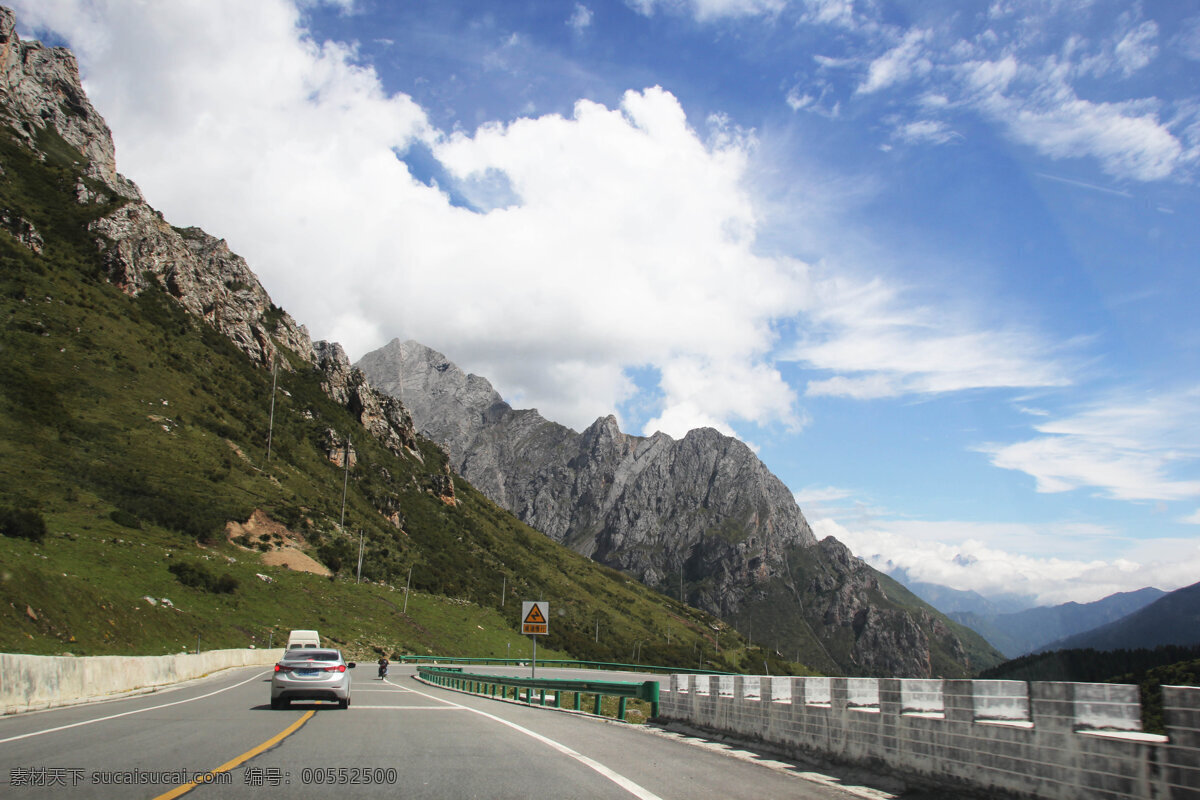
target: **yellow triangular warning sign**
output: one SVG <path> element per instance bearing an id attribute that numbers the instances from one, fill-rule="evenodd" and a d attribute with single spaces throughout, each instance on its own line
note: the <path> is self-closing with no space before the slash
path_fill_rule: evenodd
<path id="1" fill-rule="evenodd" d="M 523 624 L 546 624 L 546 620 L 538 605 L 534 604 L 524 619 Z"/>

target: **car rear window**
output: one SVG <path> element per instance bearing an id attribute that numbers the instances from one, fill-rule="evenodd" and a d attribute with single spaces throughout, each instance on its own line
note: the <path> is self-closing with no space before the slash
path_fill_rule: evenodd
<path id="1" fill-rule="evenodd" d="M 288 659 L 311 660 L 328 661 L 336 661 L 340 659 L 340 653 L 336 651 L 291 650 L 287 652 L 283 658 Z"/>

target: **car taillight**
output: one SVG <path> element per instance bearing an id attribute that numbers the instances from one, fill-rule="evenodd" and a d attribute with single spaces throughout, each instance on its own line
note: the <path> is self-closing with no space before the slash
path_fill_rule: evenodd
<path id="1" fill-rule="evenodd" d="M 345 665 L 339 665 L 335 666 L 324 667 L 324 671 L 329 672 L 336 672 L 343 673 L 347 670 Z"/>
<path id="2" fill-rule="evenodd" d="M 287 672 L 291 670 L 291 667 L 285 666 L 277 663 L 274 667 L 274 671 L 278 673 L 279 672 Z"/>

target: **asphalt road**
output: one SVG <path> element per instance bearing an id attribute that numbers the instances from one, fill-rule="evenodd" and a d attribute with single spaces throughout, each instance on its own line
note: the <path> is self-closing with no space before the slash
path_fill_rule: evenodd
<path id="1" fill-rule="evenodd" d="M 269 706 L 269 672 L 259 668 L 234 670 L 171 690 L 119 700 L 0 718 L 0 796 L 7 798 L 215 798 L 270 795 L 292 799 L 341 797 L 462 798 L 661 798 L 665 800 L 705 798 L 794 798 L 820 800 L 892 797 L 884 792 L 860 787 L 839 787 L 801 768 L 732 753 L 718 745 L 632 725 L 482 698 L 425 685 L 412 678 L 413 666 L 394 666 L 387 681 L 377 680 L 372 664 L 356 669 L 351 708 L 342 711 L 332 704 L 296 703 L 289 710 L 272 711 Z M 212 773 L 211 782 L 182 792 L 194 774 Z"/>

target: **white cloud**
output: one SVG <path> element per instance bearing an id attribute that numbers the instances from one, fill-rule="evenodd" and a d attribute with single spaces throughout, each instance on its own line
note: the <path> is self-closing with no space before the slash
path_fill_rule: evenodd
<path id="1" fill-rule="evenodd" d="M 581 3 L 576 3 L 572 14 L 567 23 L 575 32 L 580 33 L 591 25 L 593 18 L 593 13 L 591 9 Z"/>
<path id="2" fill-rule="evenodd" d="M 1192 390 L 1137 399 L 1115 399 L 1092 406 L 1073 416 L 1038 424 L 1034 428 L 1044 436 L 1006 445 L 992 444 L 981 447 L 998 467 L 1022 471 L 1036 478 L 1038 492 L 1063 492 L 1085 487 L 1097 487 L 1111 497 L 1124 500 L 1179 500 L 1200 497 L 1200 480 L 1173 478 L 1172 473 L 1189 469 L 1193 474 L 1200 459 L 1200 436 L 1194 423 L 1200 413 L 1200 390 Z"/>
<path id="3" fill-rule="evenodd" d="M 986 96 L 1000 94 L 1006 91 L 1013 80 L 1017 77 L 1019 65 L 1015 58 L 1010 54 L 996 61 L 973 61 L 965 63 L 962 67 L 962 74 L 967 84 L 971 90 L 982 93 Z"/>
<path id="4" fill-rule="evenodd" d="M 1008 36 L 990 46 L 975 43 L 961 48 L 965 60 L 947 59 L 942 65 L 951 81 L 957 78 L 964 90 L 958 101 L 1001 124 L 1012 138 L 1051 158 L 1094 158 L 1109 175 L 1143 181 L 1160 180 L 1174 175 L 1193 158 L 1158 114 L 1163 102 L 1154 97 L 1102 100 L 1081 96 L 1076 84 L 1085 77 L 1102 78 L 1117 70 L 1126 77 L 1147 65 L 1156 55 L 1157 26 L 1149 20 L 1135 26 L 1122 16 L 1112 40 L 1090 41 L 1079 36 L 1069 37 L 1061 51 L 1048 54 L 1038 47 L 1040 37 Z M 1049 26 L 1049 14 L 1041 25 Z"/>
<path id="5" fill-rule="evenodd" d="M 1158 27 L 1156 23 L 1148 20 L 1143 22 L 1124 35 L 1115 47 L 1115 56 L 1126 76 L 1147 66 L 1157 55 L 1157 47 L 1154 42 L 1158 34 Z"/>
<path id="6" fill-rule="evenodd" d="M 806 393 L 811 396 L 844 396 L 864 399 L 914 394 L 935 394 L 975 388 L 1057 386 L 1069 384 L 1066 368 L 1054 359 L 1048 347 L 1033 334 L 1014 329 L 985 329 L 966 322 L 958 322 L 944 310 L 924 309 L 903 304 L 898 291 L 879 280 L 857 285 L 845 279 L 830 279 L 816 282 L 817 309 L 812 312 L 813 327 L 805 338 L 787 356 L 819 370 L 848 373 L 810 382 Z"/>
<path id="7" fill-rule="evenodd" d="M 447 134 L 432 128 L 422 109 L 404 94 L 386 94 L 373 70 L 356 64 L 350 48 L 308 39 L 297 9 L 283 0 L 151 4 L 113 1 L 102 9 L 63 2 L 21 10 L 27 25 L 51 24 L 72 42 L 86 43 L 78 50 L 93 101 L 115 131 L 119 168 L 139 183 L 149 201 L 176 225 L 197 224 L 226 239 L 251 265 L 276 300 L 320 337 L 341 341 L 353 358 L 395 336 L 416 338 L 454 355 L 464 367 L 487 375 L 509 399 L 528 399 L 550 418 L 579 428 L 618 407 L 633 391 L 625 369 L 653 365 L 663 375 L 663 402 L 655 424 L 680 437 L 690 424 L 709 424 L 727 431 L 736 419 L 800 427 L 792 391 L 764 359 L 774 343 L 772 320 L 797 314 L 809 299 L 805 265 L 754 254 L 757 214 L 743 182 L 754 137 L 716 116 L 705 133 L 691 127 L 676 97 L 659 88 L 626 92 L 618 109 L 580 100 L 571 117 L 548 115 Z M 477 213 L 451 205 L 448 192 L 416 181 L 397 157 L 415 141 L 424 142 L 463 191 L 502 183 L 512 203 Z"/>
<path id="8" fill-rule="evenodd" d="M 789 107 L 794 111 L 799 111 L 812 106 L 816 99 L 813 95 L 807 93 L 801 94 L 795 88 L 786 95 L 786 101 Z"/>
<path id="9" fill-rule="evenodd" d="M 711 21 L 716 19 L 771 15 L 779 13 L 787 4 L 787 0 L 627 0 L 628 5 L 643 15 L 649 16 L 659 9 L 680 13 L 690 14 L 700 21 Z"/>
<path id="10" fill-rule="evenodd" d="M 833 119 L 838 117 L 841 110 L 839 100 L 831 100 L 832 89 L 827 83 L 819 82 L 809 88 L 813 91 L 803 91 L 798 87 L 793 87 L 785 97 L 785 101 L 791 110 L 795 112 L 804 111 L 828 118 Z"/>
<path id="11" fill-rule="evenodd" d="M 1200 508 L 1196 512 L 1181 519 L 1180 521 L 1187 524 L 1193 524 L 1200 525 Z"/>
<path id="12" fill-rule="evenodd" d="M 1184 20 L 1180 25 L 1178 31 L 1171 39 L 1171 45 L 1183 56 L 1191 60 L 1200 61 L 1200 15 L 1195 15 Z"/>
<path id="13" fill-rule="evenodd" d="M 820 508 L 829 503 L 850 498 L 853 494 L 852 490 L 831 486 L 808 486 L 794 493 L 794 498 L 803 511 L 809 508 Z"/>
<path id="14" fill-rule="evenodd" d="M 980 593 L 986 597 L 1011 593 L 1033 595 L 1041 605 L 1095 601 L 1111 594 L 1152 586 L 1168 591 L 1194 583 L 1200 571 L 1200 541 L 1163 538 L 1136 542 L 1123 541 L 1116 532 L 1097 525 L 989 523 L 901 520 L 844 521 L 827 517 L 809 521 L 819 539 L 831 534 L 874 567 L 886 572 L 902 567 L 912 579 Z"/>
<path id="15" fill-rule="evenodd" d="M 713 427 L 731 436 L 734 432 L 724 420 L 738 419 L 763 424 L 778 420 L 794 432 L 803 427 L 805 419 L 794 410 L 795 398 L 793 391 L 776 369 L 764 364 L 727 363 L 722 364 L 695 357 L 676 359 L 663 368 L 661 386 L 665 396 L 663 412 L 645 424 L 643 432 L 648 435 L 660 430 L 675 435 L 696 427 Z M 702 407 L 697 398 L 704 398 Z"/>
<path id="16" fill-rule="evenodd" d="M 943 122 L 936 120 L 918 120 L 898 125 L 893 132 L 893 138 L 909 144 L 929 143 L 934 144 L 943 144 L 962 137 Z"/>
<path id="17" fill-rule="evenodd" d="M 908 80 L 925 75 L 931 71 L 933 65 L 923 51 L 923 45 L 928 36 L 928 32 L 920 29 L 911 29 L 905 33 L 901 42 L 887 52 L 872 61 L 866 77 L 856 90 L 857 94 L 871 94 Z"/>
<path id="18" fill-rule="evenodd" d="M 810 23 L 831 25 L 849 28 L 855 25 L 854 0 L 803 0 L 804 13 L 803 20 Z"/>
<path id="19" fill-rule="evenodd" d="M 815 57 L 824 73 L 788 88 L 784 97 L 794 110 L 810 110 L 880 96 L 892 107 L 920 109 L 922 118 L 892 131 L 893 142 L 946 144 L 956 137 L 944 135 L 950 122 L 929 118 L 930 112 L 979 114 L 998 125 L 1008 137 L 1051 159 L 1093 158 L 1108 175 L 1146 182 L 1181 177 L 1200 159 L 1200 147 L 1185 130 L 1193 97 L 1174 99 L 1130 95 L 1126 79 L 1147 68 L 1159 55 L 1159 27 L 1154 21 L 1138 19 L 1135 11 L 1110 15 L 1103 9 L 1057 3 L 994 3 L 990 17 L 997 23 L 965 34 L 958 16 L 947 17 L 944 23 L 928 17 L 909 29 L 887 23 L 879 9 L 863 5 L 859 19 L 838 3 L 829 7 L 840 12 L 826 19 L 819 15 L 826 4 L 806 4 L 800 20 L 813 25 L 835 19 L 854 37 L 853 57 Z M 827 83 L 830 68 L 853 67 L 857 80 L 850 95 L 816 104 L 816 98 L 836 94 Z M 1191 53 L 1197 25 L 1186 23 L 1170 42 L 1184 55 Z M 1092 38 L 1066 33 L 1082 27 L 1081 18 L 1096 23 Z M 937 107 L 929 105 L 930 97 L 941 101 Z"/>
<path id="20" fill-rule="evenodd" d="M 995 95 L 981 106 L 1005 124 L 1014 138 L 1053 158 L 1094 157 L 1107 174 L 1151 182 L 1168 177 L 1183 163 L 1185 155 L 1183 146 L 1153 112 L 1144 111 L 1145 104 L 1140 102 L 1100 103 L 1080 99 L 1065 93 L 1044 103 L 1031 103 Z"/>

